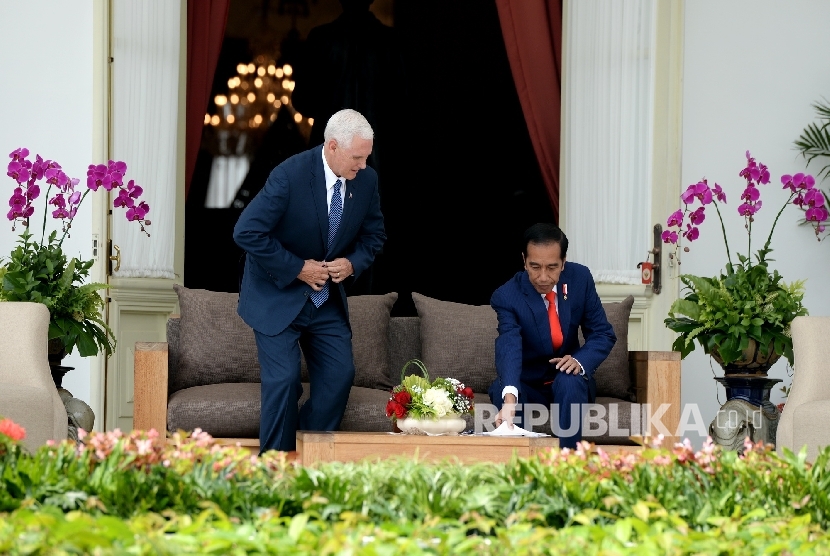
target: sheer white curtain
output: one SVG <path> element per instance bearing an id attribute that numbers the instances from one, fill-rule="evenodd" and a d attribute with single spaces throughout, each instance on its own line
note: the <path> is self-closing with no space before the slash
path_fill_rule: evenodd
<path id="1" fill-rule="evenodd" d="M 205 208 L 226 208 L 230 207 L 238 190 L 245 178 L 250 167 L 250 162 L 246 156 L 215 156 L 212 162 L 211 170 L 205 203 Z"/>
<path id="2" fill-rule="evenodd" d="M 112 110 L 111 155 L 114 160 L 123 160 L 128 167 L 125 179 L 132 179 L 144 189 L 143 198 L 152 208 L 146 217 L 153 223 L 147 229 L 152 237 L 146 237 L 135 222 L 127 222 L 123 208 L 113 209 L 112 240 L 121 250 L 120 270 L 113 276 L 132 277 L 174 278 L 173 256 L 174 244 L 178 106 L 181 2 L 166 0 L 119 0 L 112 3 Z"/>
<path id="3" fill-rule="evenodd" d="M 645 259 L 650 246 L 651 224 L 652 111 L 654 83 L 655 0 L 570 0 L 567 5 L 564 23 L 565 29 L 563 94 L 563 150 L 564 226 L 571 243 L 567 259 L 588 265 L 597 282 L 624 284 L 640 284 L 640 272 L 635 265 Z"/>

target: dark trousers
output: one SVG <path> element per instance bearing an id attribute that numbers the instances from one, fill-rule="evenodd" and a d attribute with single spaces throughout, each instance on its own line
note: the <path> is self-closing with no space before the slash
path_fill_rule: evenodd
<path id="1" fill-rule="evenodd" d="M 553 411 L 553 405 L 558 406 L 558 415 L 559 435 L 554 422 L 552 427 L 553 431 L 559 438 L 560 447 L 575 448 L 577 443 L 582 439 L 582 404 L 594 403 L 596 399 L 596 384 L 593 377 L 557 372 L 550 383 L 545 384 L 550 380 L 529 383 L 523 381 L 517 386 L 519 390 L 518 404 L 541 404 L 549 411 Z M 492 404 L 500 411 L 503 405 L 502 394 L 504 386 L 498 378 L 490 386 L 489 393 Z M 523 425 L 526 412 L 522 406 L 522 412 L 518 411 L 513 423 L 523 428 L 528 428 Z M 572 421 L 572 410 L 574 406 L 579 407 L 581 411 L 573 410 L 578 422 L 574 433 L 570 434 Z"/>
<path id="2" fill-rule="evenodd" d="M 355 374 L 352 352 L 352 334 L 340 300 L 335 293 L 318 308 L 309 300 L 291 325 L 277 336 L 268 336 L 255 331 L 261 374 L 260 454 L 269 450 L 292 451 L 296 449 L 296 430 L 325 431 L 336 430 L 341 422 Z M 310 379 L 310 398 L 298 410 L 298 400 L 302 394 L 300 348 L 307 362 Z"/>

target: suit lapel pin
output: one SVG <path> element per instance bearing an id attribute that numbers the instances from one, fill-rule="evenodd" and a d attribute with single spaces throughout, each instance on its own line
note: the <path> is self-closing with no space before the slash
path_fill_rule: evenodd
<path id="1" fill-rule="evenodd" d="M 567 284 L 563 284 L 563 300 L 567 300 Z"/>
<path id="2" fill-rule="evenodd" d="M 352 197 L 352 193 L 350 192 L 348 196 L 349 199 L 353 198 Z"/>

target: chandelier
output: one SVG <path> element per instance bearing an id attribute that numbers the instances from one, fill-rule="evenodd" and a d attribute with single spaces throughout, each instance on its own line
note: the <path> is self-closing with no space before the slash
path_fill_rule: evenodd
<path id="1" fill-rule="evenodd" d="M 295 84 L 292 79 L 293 69 L 289 64 L 278 66 L 274 60 L 259 54 L 250 64 L 241 63 L 236 66 L 237 74 L 227 81 L 228 91 L 224 94 L 218 94 L 214 97 L 215 113 L 206 113 L 204 119 L 206 146 L 212 154 L 220 156 L 252 156 L 269 125 L 277 120 L 279 110 L 287 110 L 303 137 L 308 140 L 314 119 L 304 117 L 291 105 L 291 97 Z"/>

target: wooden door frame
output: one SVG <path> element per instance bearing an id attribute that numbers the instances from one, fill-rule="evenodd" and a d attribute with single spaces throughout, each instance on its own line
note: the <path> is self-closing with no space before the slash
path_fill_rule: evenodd
<path id="1" fill-rule="evenodd" d="M 659 223 L 664 227 L 668 215 L 678 208 L 681 183 L 683 27 L 684 23 L 684 0 L 655 0 L 655 49 L 653 117 L 651 220 L 642 224 L 648 227 L 650 237 L 654 225 Z M 629 351 L 650 350 L 669 351 L 674 340 L 674 333 L 667 329 L 663 322 L 679 292 L 677 265 L 673 265 L 667 249 L 660 250 L 661 277 L 661 292 L 654 295 L 651 286 L 637 285 L 597 284 L 597 290 L 603 302 L 617 302 L 632 294 L 635 299 L 629 322 Z M 563 176 L 570 152 L 569 146 L 562 140 L 560 172 Z M 567 183 L 560 190 L 560 207 L 564 207 L 568 201 Z M 565 0 L 563 21 L 567 21 L 568 4 L 579 0 Z M 560 210 L 560 225 L 565 228 L 568 224 L 563 220 L 564 210 Z M 563 41 L 567 38 L 568 28 L 563 28 Z M 564 111 L 560 121 L 566 122 Z"/>
<path id="2" fill-rule="evenodd" d="M 172 290 L 172 283 L 183 283 L 184 259 L 184 210 L 187 55 L 187 0 L 179 0 L 181 8 L 178 104 L 174 258 L 175 280 L 149 279 L 113 279 L 108 273 L 111 203 L 110 195 L 92 196 L 92 241 L 97 243 L 97 251 L 94 255 L 95 263 L 90 272 L 92 281 L 112 284 L 114 290 L 104 293 L 106 304 L 104 316 L 118 339 L 121 311 L 127 311 L 133 314 L 164 315 L 178 311 L 177 300 Z M 112 0 L 93 0 L 93 137 L 92 152 L 93 160 L 106 161 L 111 157 L 111 26 Z M 109 398 L 114 385 L 107 384 L 108 366 L 117 364 L 117 353 L 108 359 L 101 356 L 90 358 L 90 404 L 96 416 L 95 430 L 107 430 L 112 428 L 118 417 L 111 414 Z M 165 331 L 163 323 L 166 319 L 160 319 L 154 334 L 164 337 Z M 115 350 L 127 350 L 132 353 L 134 346 L 118 344 Z M 122 379 L 132 381 L 127 372 Z M 119 313 L 111 316 L 111 310 Z"/>

